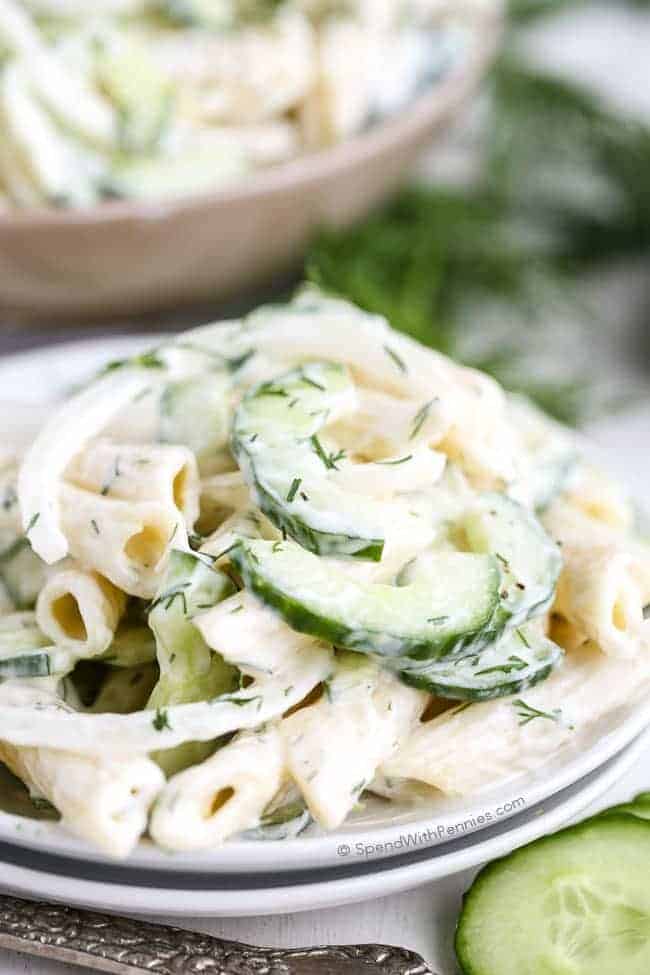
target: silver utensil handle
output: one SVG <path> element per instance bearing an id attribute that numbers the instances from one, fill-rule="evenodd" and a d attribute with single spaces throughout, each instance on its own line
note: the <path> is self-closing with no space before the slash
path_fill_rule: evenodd
<path id="1" fill-rule="evenodd" d="M 61 906 L 0 895 L 0 947 L 118 975 L 224 975 L 434 975 L 419 955 L 405 949 L 375 945 L 284 949 L 258 948 L 168 926 Z"/>

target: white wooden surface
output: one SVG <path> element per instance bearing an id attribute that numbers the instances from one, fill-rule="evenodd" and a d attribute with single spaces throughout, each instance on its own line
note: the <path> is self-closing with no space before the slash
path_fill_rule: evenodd
<path id="1" fill-rule="evenodd" d="M 331 943 L 379 942 L 400 944 L 420 952 L 439 975 L 455 975 L 452 946 L 453 931 L 462 893 L 472 879 L 468 873 L 412 891 L 382 899 L 379 887 L 376 900 L 337 909 L 275 917 L 187 922 L 188 927 L 234 939 L 276 946 L 292 946 Z M 647 53 L 650 43 L 650 19 L 615 11 L 613 4 L 596 15 L 580 14 L 542 32 L 543 43 L 535 45 L 537 55 L 545 62 L 575 68 L 579 77 L 597 83 L 611 93 L 620 104 L 650 112 L 650 88 L 647 84 Z M 613 420 L 600 426 L 596 433 L 603 442 L 621 444 L 620 467 L 633 467 L 635 488 L 650 484 L 650 415 L 639 414 L 624 421 Z M 0 975 L 58 975 L 73 970 L 61 964 L 42 962 L 0 951 Z M 645 758 L 598 805 L 609 805 L 650 787 L 650 749 Z"/>

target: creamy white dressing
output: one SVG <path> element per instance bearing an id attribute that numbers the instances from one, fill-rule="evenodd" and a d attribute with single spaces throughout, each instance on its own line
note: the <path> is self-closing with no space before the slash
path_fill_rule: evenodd
<path id="1" fill-rule="evenodd" d="M 563 642 L 566 659 L 546 681 L 520 695 L 458 709 L 421 723 L 429 695 L 405 686 L 376 655 L 336 654 L 325 640 L 299 632 L 247 587 L 213 605 L 195 606 L 185 629 L 204 639 L 203 657 L 238 668 L 241 687 L 218 698 L 124 714 L 89 713 L 68 677 L 0 681 L 0 745 L 23 777 L 59 806 L 69 827 L 119 856 L 128 852 L 147 823 L 147 811 L 163 783 L 148 755 L 237 733 L 229 745 L 173 778 L 161 795 L 152 822 L 154 839 L 175 850 L 190 842 L 203 848 L 262 822 L 264 810 L 286 794 L 297 795 L 324 828 L 340 826 L 369 784 L 390 795 L 431 787 L 466 795 L 543 764 L 595 721 L 648 688 L 650 573 L 649 549 L 634 538 L 630 511 L 619 488 L 580 468 L 571 473 L 575 448 L 569 436 L 520 404 L 514 405 L 494 383 L 393 332 L 384 320 L 309 290 L 286 308 L 261 309 L 244 321 L 208 326 L 111 371 L 54 411 L 24 457 L 13 505 L 14 437 L 8 432 L 1 490 L 10 493 L 7 512 L 0 511 L 2 545 L 22 545 L 21 530 L 51 568 L 36 588 L 44 590 L 38 616 L 55 653 L 86 657 L 108 651 L 128 594 L 183 601 L 183 589 L 162 592 L 170 549 L 198 547 L 205 566 L 235 571 L 234 545 L 265 538 L 279 560 L 275 584 L 299 611 L 309 608 L 354 630 L 359 649 L 372 636 L 374 653 L 399 654 L 402 636 L 416 636 L 453 602 L 455 625 L 471 628 L 486 590 L 471 575 L 473 545 L 503 563 L 493 598 L 504 609 L 503 585 L 525 577 L 533 626 Z M 304 459 L 294 512 L 324 533 L 341 536 L 375 528 L 385 544 L 378 562 L 309 554 L 255 507 L 259 463 L 279 496 L 295 461 L 295 430 L 284 445 L 270 408 L 261 423 L 269 455 L 259 444 L 237 465 L 224 448 L 232 415 L 248 389 L 301 365 L 318 384 L 317 361 L 342 364 L 351 378 L 323 426 L 321 446 L 329 457 L 346 452 L 330 470 L 313 450 Z M 160 444 L 163 391 L 177 381 L 191 383 L 193 410 L 218 410 L 220 403 L 201 391 L 214 382 L 223 396 L 224 426 L 215 442 L 191 417 L 173 427 L 180 443 Z M 31 615 L 0 624 L 0 657 L 31 652 L 41 636 Z M 78 787 L 88 763 L 103 770 L 99 792 L 120 823 L 112 837 L 106 821 Z M 562 618 L 549 618 L 555 578 L 541 556 L 560 558 L 531 511 L 545 498 L 544 525 L 552 538 L 562 542 L 563 573 L 554 607 Z M 516 497 L 524 508 L 504 499 L 493 507 L 523 514 L 498 530 L 486 522 L 485 486 Z M 87 639 L 62 634 L 56 599 L 75 598 Z M 205 539 L 192 534 L 200 495 L 206 520 L 233 512 Z M 4 610 L 12 609 L 8 570 L 0 563 Z M 129 808 L 124 796 L 142 770 L 141 796 Z M 215 804 L 214 821 L 194 830 L 209 801 Z M 141 528 L 164 525 L 164 537 L 138 537 Z M 417 558 L 422 577 L 409 585 L 407 566 Z M 27 635 L 18 646 L 14 630 L 22 618 Z M 230 788 L 236 797 L 219 805 L 219 793 Z M 29 570 L 11 562 L 21 582 Z"/>

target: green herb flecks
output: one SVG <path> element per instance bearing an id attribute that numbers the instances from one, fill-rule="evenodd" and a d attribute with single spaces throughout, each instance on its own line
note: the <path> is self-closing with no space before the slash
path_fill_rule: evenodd
<path id="1" fill-rule="evenodd" d="M 286 499 L 288 503 L 292 503 L 294 500 L 302 482 L 301 478 L 298 477 L 293 479 L 293 480 L 288 493 Z"/>
<path id="2" fill-rule="evenodd" d="M 411 440 L 415 439 L 422 429 L 430 414 L 432 407 L 438 398 L 434 398 L 421 407 L 414 416 L 412 429 L 410 435 Z"/>
<path id="3" fill-rule="evenodd" d="M 409 373 L 406 364 L 399 354 L 394 349 L 387 345 L 384 345 L 383 348 L 386 353 L 393 361 L 396 365 L 399 371 L 405 374 Z"/>
<path id="4" fill-rule="evenodd" d="M 525 669 L 529 666 L 525 661 L 515 655 L 512 655 L 507 658 L 507 662 L 503 664 L 484 669 L 476 672 L 476 676 L 483 676 L 495 673 L 502 673 L 507 674 Z"/>
<path id="5" fill-rule="evenodd" d="M 411 454 L 406 456 L 395 460 L 379 461 L 375 461 L 375 464 L 379 466 L 397 466 L 405 463 L 413 459 L 413 455 Z"/>
<path id="6" fill-rule="evenodd" d="M 114 461 L 113 467 L 103 484 L 100 492 L 102 496 L 107 496 L 109 493 L 115 482 L 122 474 L 120 467 L 120 458 L 118 455 Z"/>
<path id="7" fill-rule="evenodd" d="M 310 439 L 313 449 L 324 465 L 329 470 L 338 470 L 338 463 L 345 458 L 346 454 L 345 450 L 340 450 L 335 453 L 327 453 L 323 447 L 317 435 L 313 435 Z"/>
<path id="8" fill-rule="evenodd" d="M 152 720 L 152 726 L 156 731 L 161 732 L 164 730 L 172 730 L 167 711 L 168 710 L 159 708 L 157 709 L 154 717 Z"/>
<path id="9" fill-rule="evenodd" d="M 537 719 L 548 720 L 556 723 L 560 721 L 561 713 L 561 709 L 555 709 L 551 712 L 540 710 L 526 703 L 525 701 L 518 699 L 511 704 L 516 710 L 519 725 L 522 726 L 526 725 L 532 721 Z"/>

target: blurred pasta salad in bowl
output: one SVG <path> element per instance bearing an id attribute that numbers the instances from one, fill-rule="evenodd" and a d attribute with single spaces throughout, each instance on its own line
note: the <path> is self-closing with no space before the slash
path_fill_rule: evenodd
<path id="1" fill-rule="evenodd" d="M 0 81 L 0 188 L 4 205 L 77 207 L 112 198 L 159 199 L 218 188 L 261 168 L 337 143 L 407 104 L 425 83 L 437 77 L 466 44 L 472 7 L 435 0 L 104 0 L 91 4 L 61 0 L 2 0 L 0 7 L 0 47 L 4 56 Z"/>
<path id="2" fill-rule="evenodd" d="M 498 34 L 499 0 L 104 0 L 90 5 L 77 0 L 0 0 L 0 224 L 8 242 L 0 259 L 0 293 L 4 306 L 24 311 L 129 310 L 217 293 L 264 274 L 298 256 L 311 231 L 320 224 L 349 222 L 385 196 L 435 128 L 455 110 L 482 74 Z M 170 237 L 183 234 L 189 259 L 169 259 Z M 274 242 L 257 253 L 254 239 L 267 236 L 271 223 Z M 149 258 L 134 277 L 134 255 Z"/>

